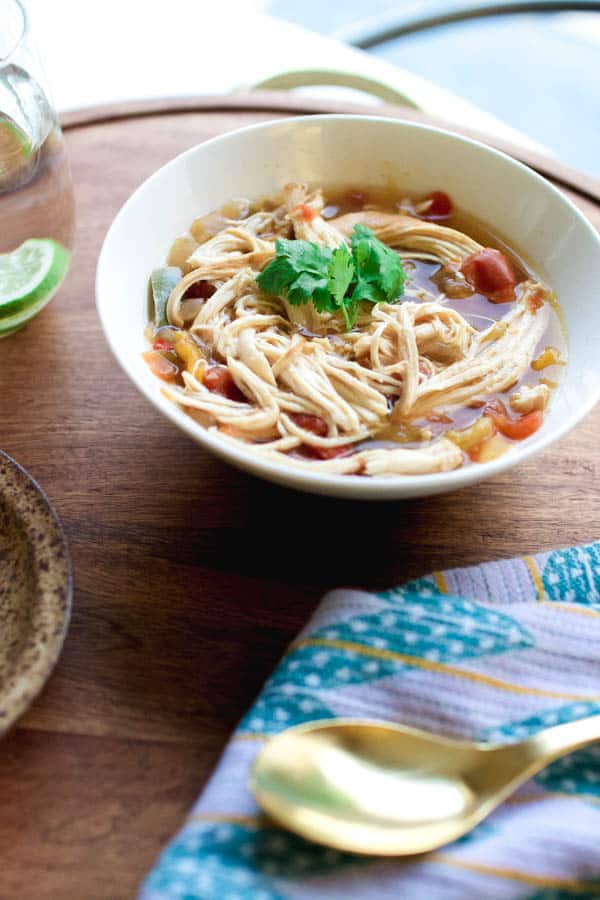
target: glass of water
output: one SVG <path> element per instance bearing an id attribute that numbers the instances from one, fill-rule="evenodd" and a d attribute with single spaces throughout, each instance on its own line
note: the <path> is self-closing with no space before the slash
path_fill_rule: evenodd
<path id="1" fill-rule="evenodd" d="M 63 136 L 45 86 L 40 64 L 32 44 L 26 11 L 20 0 L 0 0 L 0 338 L 21 327 L 47 304 L 60 285 L 69 267 L 74 228 L 74 209 L 72 184 Z"/>

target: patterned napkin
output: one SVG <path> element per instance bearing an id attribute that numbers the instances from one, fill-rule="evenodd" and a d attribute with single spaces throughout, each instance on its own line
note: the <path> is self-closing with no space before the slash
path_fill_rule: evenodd
<path id="1" fill-rule="evenodd" d="M 268 736 L 299 722 L 341 716 L 387 719 L 457 737 L 496 741 L 518 740 L 545 727 L 600 712 L 600 542 L 593 545 L 433 574 L 378 594 L 346 589 L 331 591 L 287 654 L 234 734 L 216 770 L 182 830 L 164 852 L 142 889 L 141 900 L 369 900 L 479 900 L 483 898 L 545 900 L 600 897 L 600 743 L 556 762 L 523 787 L 469 835 L 439 851 L 409 859 L 383 859 L 359 857 L 314 845 L 264 822 L 248 788 L 249 767 Z"/>

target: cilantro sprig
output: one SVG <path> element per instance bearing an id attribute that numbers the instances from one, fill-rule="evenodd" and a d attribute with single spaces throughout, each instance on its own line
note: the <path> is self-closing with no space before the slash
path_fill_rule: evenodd
<path id="1" fill-rule="evenodd" d="M 311 301 L 318 312 L 343 312 L 347 330 L 355 324 L 362 300 L 372 303 L 393 302 L 403 294 L 406 276 L 399 256 L 379 240 L 367 226 L 356 224 L 351 237 L 351 252 L 345 244 L 333 249 L 302 240 L 276 240 L 276 255 L 257 278 L 258 285 L 265 293 L 283 296 L 293 305 L 302 305 Z"/>

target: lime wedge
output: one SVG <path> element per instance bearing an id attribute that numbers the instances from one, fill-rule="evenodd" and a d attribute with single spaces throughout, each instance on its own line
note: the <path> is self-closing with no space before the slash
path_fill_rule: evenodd
<path id="1" fill-rule="evenodd" d="M 7 336 L 20 329 L 41 310 L 43 309 L 51 298 L 43 298 L 32 305 L 25 310 L 17 313 L 11 316 L 0 318 L 0 338 Z"/>
<path id="2" fill-rule="evenodd" d="M 0 330 L 5 324 L 4 319 L 15 319 L 19 313 L 30 312 L 32 316 L 51 299 L 65 276 L 70 262 L 70 252 L 60 244 L 51 239 L 29 239 L 13 252 L 0 255 Z M 24 315 L 23 320 L 30 317 Z"/>

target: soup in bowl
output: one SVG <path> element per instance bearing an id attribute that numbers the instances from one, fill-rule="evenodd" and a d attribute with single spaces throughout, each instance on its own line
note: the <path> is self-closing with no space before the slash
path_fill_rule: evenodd
<path id="1" fill-rule="evenodd" d="M 98 268 L 98 303 L 105 330 L 117 357 L 144 393 L 184 430 L 226 459 L 264 477 L 316 492 L 382 498 L 430 494 L 479 480 L 542 448 L 577 421 L 598 397 L 598 366 L 591 355 L 574 404 L 572 372 L 582 367 L 577 348 L 589 341 L 576 308 L 599 270 L 600 250 L 597 235 L 573 205 L 540 177 L 503 154 L 443 131 L 382 119 L 330 116 L 270 123 L 218 138 L 183 154 L 146 182 L 123 208 L 106 237 Z M 598 321 L 597 306 L 585 313 Z"/>

